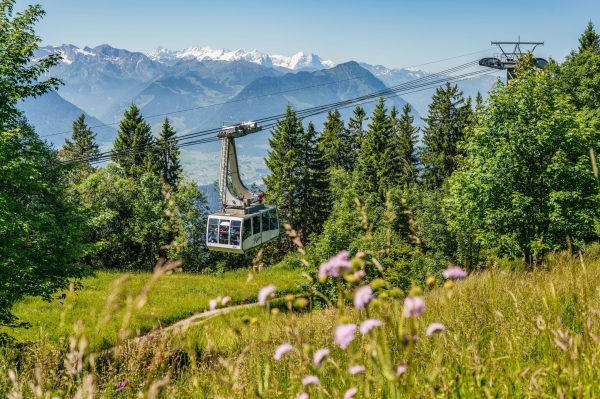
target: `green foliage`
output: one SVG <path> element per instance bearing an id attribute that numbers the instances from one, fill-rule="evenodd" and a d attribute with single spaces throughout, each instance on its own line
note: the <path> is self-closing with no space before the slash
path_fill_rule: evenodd
<path id="1" fill-rule="evenodd" d="M 568 96 L 562 92 L 559 80 L 552 71 L 531 70 L 528 74 L 522 75 L 505 87 L 498 87 L 491 94 L 488 107 L 479 115 L 478 126 L 473 130 L 465 147 L 466 157 L 464 167 L 451 178 L 449 206 L 452 212 L 451 227 L 456 234 L 472 237 L 475 243 L 485 248 L 499 247 L 499 253 L 514 257 L 524 256 L 528 263 L 537 262 L 545 252 L 568 247 L 573 240 L 586 241 L 595 238 L 593 222 L 598 216 L 597 186 L 590 167 L 589 148 L 597 148 L 600 136 L 583 126 Z"/>
<path id="2" fill-rule="evenodd" d="M 360 191 L 366 195 L 371 194 L 377 195 L 380 201 L 384 198 L 387 187 L 385 174 L 387 169 L 388 161 L 382 154 L 385 154 L 387 149 L 390 144 L 390 139 L 392 135 L 390 120 L 388 117 L 384 98 L 381 97 L 375 108 L 366 132 L 361 143 L 356 171 L 357 177 L 357 183 Z"/>
<path id="3" fill-rule="evenodd" d="M 93 169 L 90 163 L 98 159 L 99 147 L 96 141 L 96 134 L 90 129 L 85 120 L 85 115 L 81 114 L 73 123 L 72 139 L 66 139 L 64 146 L 59 152 L 59 157 L 68 161 L 73 161 L 76 169 L 80 171 L 84 171 L 88 172 Z"/>
<path id="4" fill-rule="evenodd" d="M 367 119 L 365 110 L 361 106 L 357 106 L 353 111 L 353 115 L 348 122 L 347 127 L 347 133 L 351 146 L 351 157 L 349 160 L 350 164 L 354 168 L 358 160 L 358 156 L 364 135 L 364 124 Z"/>
<path id="5" fill-rule="evenodd" d="M 14 0 L 0 0 L 0 131 L 15 128 L 18 123 L 20 113 L 16 107 L 19 100 L 27 98 L 40 96 L 59 87 L 61 81 L 56 78 L 43 79 L 49 70 L 60 62 L 60 54 L 54 54 L 32 62 L 41 40 L 35 33 L 34 26 L 45 14 L 40 5 L 27 6 L 23 11 L 14 14 Z"/>
<path id="6" fill-rule="evenodd" d="M 579 39 L 579 54 L 589 50 L 600 52 L 600 37 L 595 31 L 593 23 L 589 21 L 583 34 Z"/>
<path id="7" fill-rule="evenodd" d="M 335 110 L 328 113 L 323 129 L 319 143 L 320 150 L 323 156 L 327 168 L 341 168 L 348 171 L 353 169 L 352 144 L 351 139 L 345 127 L 339 111 Z"/>
<path id="8" fill-rule="evenodd" d="M 181 177 L 182 169 L 181 164 L 179 159 L 180 155 L 180 151 L 177 146 L 176 133 L 168 118 L 165 118 L 159 138 L 157 141 L 157 167 L 158 175 L 162 178 L 164 182 L 175 188 L 177 185 Z"/>
<path id="9" fill-rule="evenodd" d="M 150 125 L 144 120 L 137 106 L 133 104 L 125 112 L 122 120 L 119 125 L 119 131 L 115 141 L 111 158 L 115 162 L 121 167 L 126 176 L 139 178 L 146 172 L 156 172 L 157 167 L 155 156 L 155 142 L 152 134 Z"/>
<path id="10" fill-rule="evenodd" d="M 428 186 L 435 188 L 441 187 L 443 183 L 454 171 L 458 165 L 458 160 L 461 154 L 459 145 L 465 136 L 465 132 L 472 119 L 470 103 L 465 103 L 462 93 L 458 88 L 447 83 L 446 85 L 437 89 L 429 106 L 428 116 L 424 120 L 427 126 L 423 129 L 423 142 L 424 146 L 421 150 L 420 160 L 423 165 L 423 177 Z"/>
<path id="11" fill-rule="evenodd" d="M 0 132 L 0 230 L 0 325 L 14 323 L 15 319 L 10 312 L 11 306 L 26 295 L 40 296 L 48 300 L 55 291 L 67 287 L 71 278 L 86 276 L 89 270 L 77 262 L 86 252 L 86 247 L 82 244 L 87 226 L 76 205 L 68 201 L 65 185 L 67 170 L 56 161 L 56 153 L 37 137 L 31 128 L 23 122 L 17 128 Z"/>

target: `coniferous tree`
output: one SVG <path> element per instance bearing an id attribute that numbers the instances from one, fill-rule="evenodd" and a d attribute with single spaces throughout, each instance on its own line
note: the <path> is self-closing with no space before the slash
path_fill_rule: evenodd
<path id="1" fill-rule="evenodd" d="M 352 170 L 351 157 L 351 143 L 349 138 L 339 111 L 329 111 L 323 130 L 321 139 L 319 144 L 328 168 L 340 168 L 346 170 Z"/>
<path id="2" fill-rule="evenodd" d="M 600 37 L 595 31 L 593 23 L 589 21 L 585 31 L 579 39 L 579 52 L 581 53 L 587 50 L 591 50 L 595 51 L 600 52 Z"/>
<path id="3" fill-rule="evenodd" d="M 420 159 L 424 167 L 424 180 L 432 189 L 441 187 L 446 178 L 450 176 L 456 168 L 459 151 L 458 143 L 464 138 L 465 131 L 472 119 L 470 105 L 466 104 L 461 91 L 459 91 L 457 86 L 451 86 L 448 82 L 446 85 L 437 89 L 430 104 L 428 117 L 424 119 L 427 125 L 424 130 L 423 139 L 424 146 L 421 150 Z"/>
<path id="4" fill-rule="evenodd" d="M 123 118 L 120 123 L 118 135 L 115 142 L 111 158 L 121 167 L 126 176 L 138 178 L 145 172 L 156 172 L 157 167 L 155 157 L 155 142 L 151 132 L 151 127 L 143 118 L 137 106 L 133 103 L 129 109 L 125 111 Z"/>
<path id="5" fill-rule="evenodd" d="M 390 111 L 388 123 L 389 129 L 389 138 L 385 143 L 383 154 L 383 159 L 386 161 L 381 163 L 381 168 L 378 172 L 380 173 L 379 182 L 381 193 L 386 192 L 399 184 L 404 170 L 402 162 L 400 150 L 398 110 L 394 105 Z"/>
<path id="6" fill-rule="evenodd" d="M 401 115 L 397 122 L 398 143 L 400 156 L 400 161 L 402 165 L 402 174 L 400 180 L 400 184 L 404 185 L 416 182 L 418 171 L 417 165 L 418 161 L 415 153 L 417 138 L 416 134 L 418 130 L 414 125 L 414 118 L 411 114 L 412 108 L 408 103 L 403 106 Z"/>
<path id="7" fill-rule="evenodd" d="M 288 105 L 284 118 L 278 121 L 272 132 L 272 136 L 269 140 L 270 150 L 264 162 L 271 172 L 264 180 L 266 187 L 267 201 L 278 205 L 279 218 L 285 223 L 289 223 L 294 229 L 301 224 L 302 214 L 298 202 L 298 192 L 302 176 L 299 171 L 302 167 L 302 138 L 304 133 L 302 124 L 292 108 Z"/>
<path id="8" fill-rule="evenodd" d="M 362 107 L 358 106 L 354 110 L 354 115 L 349 121 L 347 127 L 347 135 L 350 142 L 351 154 L 350 159 L 350 163 L 354 169 L 355 168 L 358 160 L 358 156 L 360 149 L 361 144 L 364 134 L 364 122 L 367 120 L 365 111 Z"/>
<path id="9" fill-rule="evenodd" d="M 481 111 L 483 107 L 483 98 L 480 92 L 478 91 L 476 95 L 475 102 L 475 115 L 478 115 Z"/>
<path id="10" fill-rule="evenodd" d="M 157 162 L 157 168 L 159 176 L 163 179 L 163 181 L 173 187 L 176 187 L 181 177 L 182 169 L 179 158 L 180 154 L 180 151 L 177 147 L 177 141 L 175 137 L 176 133 L 168 118 L 165 118 L 159 138 L 157 141 L 157 153 L 158 157 Z"/>
<path id="11" fill-rule="evenodd" d="M 306 239 L 313 233 L 320 233 L 331 208 L 330 199 L 329 178 L 327 168 L 327 164 L 320 149 L 318 133 L 316 131 L 313 123 L 310 121 L 302 137 L 302 160 L 301 168 L 302 180 L 298 191 L 299 207 L 302 211 L 303 217 L 300 222 L 299 228 L 302 232 L 303 237 Z"/>
<path id="12" fill-rule="evenodd" d="M 391 130 L 389 120 L 385 106 L 385 99 L 381 97 L 374 110 L 369 124 L 362 141 L 357 166 L 357 181 L 358 187 L 365 194 L 377 193 L 381 196 L 384 192 L 381 182 L 381 177 L 384 169 L 384 165 L 387 161 L 383 155 L 388 144 L 391 134 Z"/>
<path id="13" fill-rule="evenodd" d="M 76 160 L 78 165 L 83 165 L 87 169 L 91 169 L 90 163 L 98 159 L 99 149 L 96 139 L 96 134 L 90 129 L 85 120 L 85 115 L 81 114 L 73 123 L 73 130 L 71 140 L 67 139 L 64 146 L 59 152 L 59 156 L 66 160 Z"/>

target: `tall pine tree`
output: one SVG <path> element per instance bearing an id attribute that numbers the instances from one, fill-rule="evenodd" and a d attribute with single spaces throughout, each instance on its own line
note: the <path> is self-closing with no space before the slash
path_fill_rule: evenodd
<path id="1" fill-rule="evenodd" d="M 385 169 L 384 164 L 388 162 L 383 155 L 391 137 L 391 128 L 385 105 L 385 101 L 382 96 L 377 104 L 371 117 L 371 121 L 363 138 L 360 149 L 356 173 L 357 177 L 357 187 L 365 194 L 379 194 L 382 199 L 385 194 L 385 189 L 381 182 L 382 175 Z"/>
<path id="2" fill-rule="evenodd" d="M 301 169 L 302 155 L 302 141 L 304 133 L 302 124 L 292 108 L 288 105 L 284 118 L 278 121 L 272 132 L 272 136 L 269 140 L 270 150 L 265 162 L 271 173 L 264 178 L 268 202 L 277 204 L 280 218 L 285 223 L 289 223 L 294 229 L 300 226 L 303 215 L 298 203 L 298 192 L 302 179 Z"/>
<path id="3" fill-rule="evenodd" d="M 85 120 L 85 115 L 81 114 L 73 123 L 72 138 L 66 140 L 65 144 L 59 152 L 59 156 L 66 160 L 75 160 L 80 168 L 84 169 L 91 170 L 90 162 L 93 162 L 98 159 L 99 149 L 96 139 L 96 134 L 90 129 Z"/>
<path id="4" fill-rule="evenodd" d="M 579 39 L 579 52 L 581 53 L 587 50 L 591 50 L 595 51 L 600 52 L 600 37 L 595 31 L 593 23 L 589 21 L 583 34 Z"/>
<path id="5" fill-rule="evenodd" d="M 329 111 L 323 130 L 320 142 L 320 151 L 323 153 L 326 164 L 328 168 L 340 168 L 346 170 L 351 170 L 353 166 L 351 156 L 351 142 L 349 138 L 339 111 Z"/>
<path id="6" fill-rule="evenodd" d="M 446 85 L 437 89 L 430 104 L 428 117 L 424 119 L 426 125 L 423 136 L 423 142 L 424 146 L 421 150 L 420 159 L 424 167 L 424 180 L 431 188 L 440 188 L 443 183 L 453 172 L 456 168 L 459 155 L 459 149 L 458 145 L 464 137 L 466 129 L 472 119 L 470 105 L 466 105 L 461 91 L 459 91 L 457 85 L 453 86 L 448 83 Z"/>
<path id="7" fill-rule="evenodd" d="M 115 141 L 113 151 L 111 157 L 122 169 L 126 176 L 138 178 L 145 172 L 156 172 L 155 141 L 151 131 L 151 127 L 143 118 L 137 106 L 133 103 L 129 109 L 125 111 L 123 118 L 120 123 L 118 135 Z"/>
<path id="8" fill-rule="evenodd" d="M 352 118 L 348 121 L 347 130 L 347 135 L 350 142 L 351 153 L 350 158 L 350 163 L 353 169 L 355 168 L 358 161 L 358 156 L 360 148 L 364 134 L 364 124 L 367 119 L 365 110 L 362 107 L 358 106 L 354 109 L 354 114 Z"/>
<path id="9" fill-rule="evenodd" d="M 329 215 L 331 206 L 330 201 L 330 197 L 329 178 L 327 170 L 327 164 L 320 149 L 319 138 L 313 123 L 310 121 L 303 134 L 301 142 L 302 148 L 301 168 L 302 180 L 298 192 L 299 201 L 298 205 L 302 211 L 303 217 L 298 228 L 301 229 L 304 239 L 308 239 L 311 234 L 322 232 L 323 224 Z"/>
<path id="10" fill-rule="evenodd" d="M 176 133 L 168 118 L 165 118 L 159 138 L 157 141 L 157 169 L 159 176 L 168 184 L 175 189 L 181 177 L 182 169 L 179 158 L 180 156 L 180 151 L 177 147 L 177 141 L 175 137 Z"/>
<path id="11" fill-rule="evenodd" d="M 397 121 L 396 131 L 400 157 L 400 161 L 402 166 L 402 175 L 401 173 L 399 184 L 404 185 L 416 183 L 418 172 L 417 164 L 418 162 L 415 151 L 416 149 L 417 133 L 418 129 L 414 125 L 414 118 L 411 113 L 412 109 L 408 103 L 403 106 L 401 117 Z"/>

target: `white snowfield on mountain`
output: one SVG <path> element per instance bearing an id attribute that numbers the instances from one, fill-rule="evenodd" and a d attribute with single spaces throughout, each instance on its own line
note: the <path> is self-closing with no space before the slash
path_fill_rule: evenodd
<path id="1" fill-rule="evenodd" d="M 277 55 L 269 55 L 256 50 L 248 51 L 240 49 L 236 50 L 218 49 L 214 49 L 208 46 L 199 48 L 194 47 L 178 51 L 175 51 L 160 47 L 148 54 L 149 58 L 159 62 L 168 63 L 177 60 L 195 59 L 199 61 L 209 60 L 222 61 L 239 61 L 241 60 L 258 64 L 268 67 L 280 67 L 294 70 L 307 68 L 316 69 L 322 69 L 334 67 L 336 65 L 333 61 L 321 59 L 318 55 L 310 53 L 299 52 L 291 56 Z"/>

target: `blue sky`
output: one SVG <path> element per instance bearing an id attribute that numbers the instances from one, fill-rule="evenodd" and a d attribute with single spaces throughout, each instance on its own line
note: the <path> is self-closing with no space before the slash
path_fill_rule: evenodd
<path id="1" fill-rule="evenodd" d="M 336 62 L 355 60 L 381 64 L 391 67 L 405 67 L 489 48 L 491 40 L 512 40 L 519 36 L 524 40 L 543 40 L 546 44 L 536 54 L 561 60 L 577 43 L 578 37 L 590 18 L 600 28 L 600 1 L 582 0 L 565 1 L 511 0 L 494 1 L 428 0 L 399 1 L 383 0 L 330 0 L 277 1 L 223 0 L 202 1 L 194 0 L 38 0 L 48 14 L 38 25 L 37 32 L 42 36 L 44 44 L 70 43 L 81 46 L 107 43 L 116 47 L 148 52 L 160 45 L 173 49 L 207 45 L 217 48 L 257 50 L 272 54 L 290 55 L 298 51 L 313 52 Z M 17 10 L 33 1 L 17 0 Z"/>

